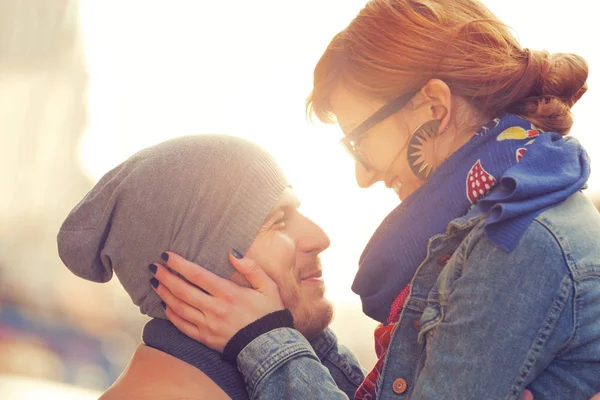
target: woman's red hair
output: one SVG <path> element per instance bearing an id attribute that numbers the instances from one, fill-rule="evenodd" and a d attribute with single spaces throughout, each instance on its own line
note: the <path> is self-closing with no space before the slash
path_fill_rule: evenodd
<path id="1" fill-rule="evenodd" d="M 333 38 L 315 68 L 313 90 L 307 100 L 307 112 L 326 122 L 335 122 L 329 99 L 334 89 L 341 82 L 360 93 L 387 101 L 406 92 L 417 90 L 433 77 L 442 80 L 450 87 L 453 94 L 464 98 L 490 118 L 503 111 L 514 113 L 524 117 L 542 129 L 567 134 L 573 123 L 570 107 L 587 91 L 588 66 L 583 58 L 573 54 L 550 54 L 546 52 L 523 49 L 506 26 L 478 0 L 370 0 L 347 27 Z"/>

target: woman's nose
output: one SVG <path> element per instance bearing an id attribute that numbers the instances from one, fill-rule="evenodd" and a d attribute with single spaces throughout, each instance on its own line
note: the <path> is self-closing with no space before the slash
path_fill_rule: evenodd
<path id="1" fill-rule="evenodd" d="M 355 161 L 355 175 L 358 186 L 362 188 L 367 188 L 371 186 L 376 182 L 384 180 L 383 173 L 378 171 L 373 168 L 368 169 L 363 166 L 359 161 Z"/>

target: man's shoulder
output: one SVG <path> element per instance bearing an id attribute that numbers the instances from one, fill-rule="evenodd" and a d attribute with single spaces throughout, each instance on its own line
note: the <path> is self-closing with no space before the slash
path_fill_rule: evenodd
<path id="1" fill-rule="evenodd" d="M 101 400 L 109 400 L 142 398 L 150 400 L 155 399 L 165 400 L 188 399 L 198 400 L 205 399 L 229 399 L 226 393 L 204 373 L 198 369 L 168 354 L 145 345 L 141 344 L 137 348 L 128 365 L 116 382 L 102 395 Z"/>

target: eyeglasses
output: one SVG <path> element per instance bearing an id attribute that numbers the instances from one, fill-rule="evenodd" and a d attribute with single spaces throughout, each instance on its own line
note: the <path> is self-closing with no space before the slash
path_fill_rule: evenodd
<path id="1" fill-rule="evenodd" d="M 359 162 L 368 171 L 372 169 L 371 165 L 357 149 L 359 140 L 361 136 L 376 125 L 389 117 L 406 105 L 418 91 L 414 91 L 400 96 L 388 102 L 365 120 L 357 127 L 340 140 L 340 142 L 354 159 Z"/>

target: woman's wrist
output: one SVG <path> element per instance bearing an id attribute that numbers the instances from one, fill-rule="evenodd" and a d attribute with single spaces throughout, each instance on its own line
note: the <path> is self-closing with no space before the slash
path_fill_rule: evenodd
<path id="1" fill-rule="evenodd" d="M 226 345 L 223 352 L 223 358 L 229 362 L 235 364 L 239 353 L 251 342 L 262 334 L 269 332 L 275 329 L 286 327 L 290 328 L 294 327 L 293 317 L 291 313 L 288 309 L 284 309 L 270 313 L 251 323 L 237 332 L 229 341 Z"/>

